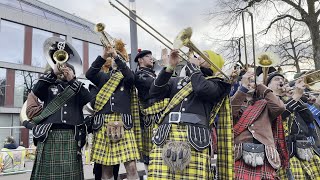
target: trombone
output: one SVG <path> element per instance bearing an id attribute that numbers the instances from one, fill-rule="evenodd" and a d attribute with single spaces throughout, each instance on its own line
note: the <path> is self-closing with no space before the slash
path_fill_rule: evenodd
<path id="1" fill-rule="evenodd" d="M 161 37 L 168 42 L 171 46 L 170 46 L 155 35 L 147 29 L 141 24 L 131 17 L 117 6 L 111 1 L 113 0 L 109 0 L 110 5 L 115 8 L 128 18 L 133 21 L 140 27 L 153 37 L 156 39 L 166 47 L 171 50 L 172 50 L 173 42 L 172 42 L 163 35 L 160 32 L 155 29 L 134 12 L 131 10 L 118 0 L 114 0 L 127 10 L 131 13 L 132 13 L 140 20 L 151 29 L 155 32 Z M 189 56 L 184 52 L 181 50 L 179 50 L 181 53 L 187 57 Z M 185 58 L 180 55 L 180 56 L 183 60 L 187 61 Z"/>
<path id="2" fill-rule="evenodd" d="M 219 68 L 204 54 L 195 46 L 191 40 L 190 40 L 192 35 L 192 31 L 191 27 L 189 27 L 187 28 L 182 30 L 177 36 L 174 41 L 173 46 L 175 49 L 179 49 L 184 46 L 188 47 L 191 50 L 195 52 L 200 56 L 208 63 L 221 73 L 221 74 L 225 76 L 227 80 L 229 80 L 229 76 L 228 76 Z"/>
<path id="3" fill-rule="evenodd" d="M 293 83 L 299 79 L 301 79 L 302 78 L 304 82 L 307 86 L 307 88 L 313 92 L 318 92 L 319 94 L 320 90 L 320 70 L 316 70 L 316 71 L 311 72 L 303 75 L 289 82 L 289 84 L 293 85 Z"/>
<path id="4" fill-rule="evenodd" d="M 219 68 L 213 63 L 209 60 L 209 58 L 202 53 L 190 40 L 191 35 L 192 35 L 192 29 L 186 30 L 190 32 L 189 36 L 185 36 L 183 33 L 186 29 L 179 33 L 178 37 L 175 39 L 175 42 L 172 42 L 155 29 L 140 17 L 134 12 L 131 10 L 118 0 L 114 0 L 127 10 L 132 13 L 140 20 L 151 29 L 164 39 L 172 46 L 176 49 L 179 49 L 179 51 L 183 53 L 186 57 L 189 57 L 190 53 L 189 55 L 184 52 L 180 49 L 183 46 L 186 46 L 191 50 L 195 52 L 199 55 L 205 60 L 212 66 L 215 68 L 223 75 L 229 80 L 229 77 Z M 164 45 L 169 49 L 172 50 L 172 48 L 148 30 L 138 22 L 123 11 L 118 7 L 110 0 L 109 1 L 110 5 L 117 9 L 119 11 L 133 21 L 140 27 L 160 42 Z M 177 39 L 178 38 L 183 39 L 179 45 L 179 42 L 181 41 L 177 41 Z M 185 58 L 180 55 L 179 55 L 184 61 L 188 61 Z"/>

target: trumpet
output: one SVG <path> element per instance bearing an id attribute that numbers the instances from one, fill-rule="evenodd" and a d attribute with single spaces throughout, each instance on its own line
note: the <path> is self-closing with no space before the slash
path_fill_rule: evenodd
<path id="1" fill-rule="evenodd" d="M 105 24 L 101 23 L 97 23 L 94 27 L 95 31 L 101 34 L 101 36 L 100 40 L 103 46 L 106 47 L 109 45 L 111 45 L 111 43 L 108 38 L 107 35 L 104 30 L 105 30 Z"/>

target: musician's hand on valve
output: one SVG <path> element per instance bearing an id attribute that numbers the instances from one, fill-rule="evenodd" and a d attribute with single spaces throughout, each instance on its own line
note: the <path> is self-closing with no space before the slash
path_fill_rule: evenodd
<path id="1" fill-rule="evenodd" d="M 110 45 L 106 45 L 108 46 L 104 48 L 102 58 L 106 60 L 107 60 L 108 57 L 113 57 L 114 59 L 117 55 L 116 50 Z"/>
<path id="2" fill-rule="evenodd" d="M 66 80 L 69 81 L 75 78 L 75 75 L 72 69 L 66 66 L 62 67 L 61 66 L 61 70 Z"/>

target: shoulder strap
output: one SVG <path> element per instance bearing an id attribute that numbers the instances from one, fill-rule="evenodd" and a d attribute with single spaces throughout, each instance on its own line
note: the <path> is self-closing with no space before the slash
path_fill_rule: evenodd
<path id="1" fill-rule="evenodd" d="M 115 72 L 110 78 L 104 85 L 100 90 L 96 96 L 94 108 L 95 113 L 99 112 L 104 106 L 108 101 L 110 98 L 112 94 L 116 89 L 120 82 L 124 77 L 121 72 Z"/>
<path id="2" fill-rule="evenodd" d="M 254 104 L 249 106 L 243 113 L 239 121 L 238 121 L 234 127 L 234 136 L 236 137 L 242 133 L 243 131 L 247 129 L 249 125 L 253 123 L 260 115 L 265 108 L 267 103 L 268 102 L 264 99 L 263 99 L 256 101 Z"/>
<path id="3" fill-rule="evenodd" d="M 193 90 L 191 82 L 190 82 L 180 90 L 174 96 L 170 101 L 166 107 L 166 108 L 162 114 L 159 120 L 158 119 L 158 123 L 161 123 L 164 118 L 173 108 L 179 104 L 189 95 L 193 92 Z M 211 77 L 206 77 L 206 79 L 211 79 L 216 77 L 214 76 L 209 76 Z"/>
<path id="4" fill-rule="evenodd" d="M 58 111 L 62 106 L 64 104 L 72 97 L 77 93 L 77 90 L 80 86 L 81 88 L 82 83 L 74 83 L 74 85 L 73 87 L 69 85 L 70 86 L 67 86 L 65 90 L 56 96 L 41 112 L 40 115 L 37 116 L 31 119 L 36 123 L 34 124 L 38 124 L 46 118 Z"/>

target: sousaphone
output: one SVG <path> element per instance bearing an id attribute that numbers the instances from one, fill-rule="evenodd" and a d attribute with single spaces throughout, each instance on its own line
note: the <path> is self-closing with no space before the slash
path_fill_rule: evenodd
<path id="1" fill-rule="evenodd" d="M 59 70 L 59 67 L 66 63 L 70 64 L 74 67 L 76 75 L 80 75 L 82 72 L 82 61 L 79 55 L 73 46 L 68 42 L 58 37 L 50 37 L 44 42 L 43 46 L 43 50 L 44 56 L 47 61 L 48 64 L 52 69 L 56 64 Z M 25 101 L 21 109 L 20 115 L 20 119 L 22 123 L 26 120 L 30 120 L 27 116 L 26 112 L 27 106 L 27 101 Z"/>

